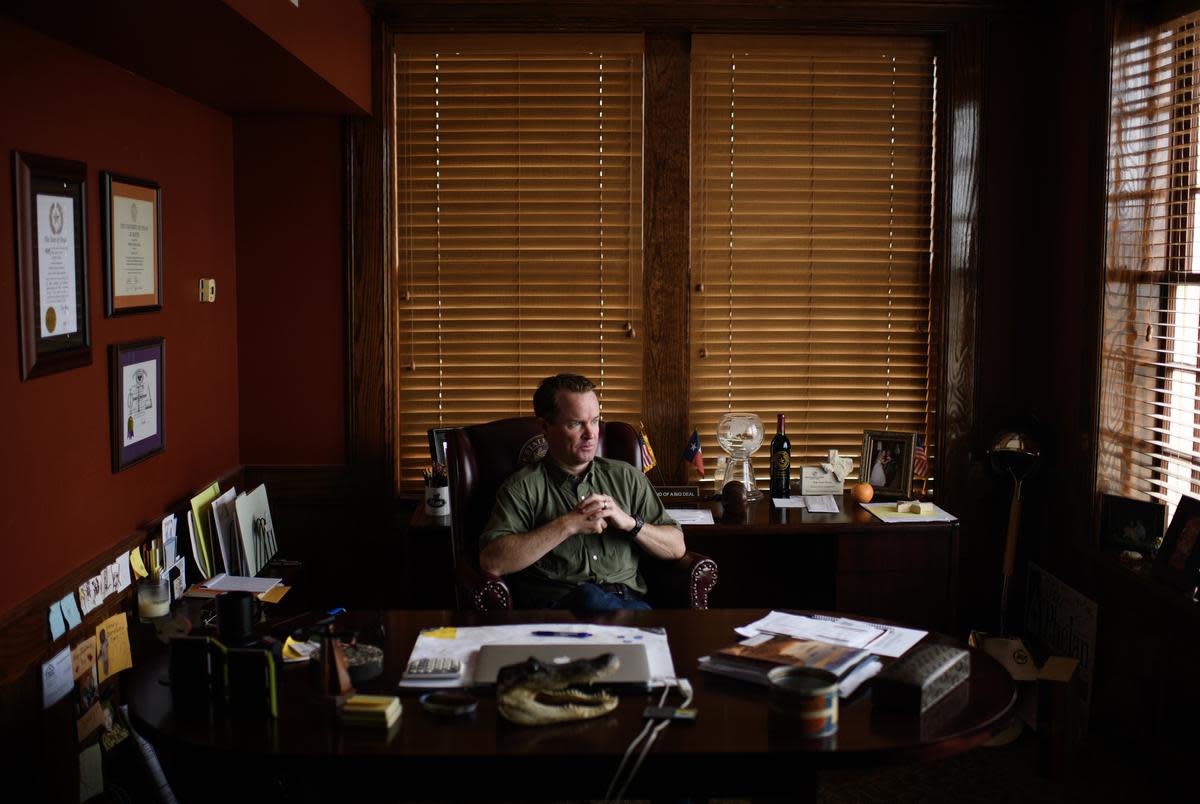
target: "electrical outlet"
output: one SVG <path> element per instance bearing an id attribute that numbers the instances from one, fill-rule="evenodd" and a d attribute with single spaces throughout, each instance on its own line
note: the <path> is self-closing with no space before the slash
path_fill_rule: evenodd
<path id="1" fill-rule="evenodd" d="M 201 278 L 199 281 L 199 301 L 202 303 L 215 303 L 216 293 L 215 279 L 207 278 Z"/>

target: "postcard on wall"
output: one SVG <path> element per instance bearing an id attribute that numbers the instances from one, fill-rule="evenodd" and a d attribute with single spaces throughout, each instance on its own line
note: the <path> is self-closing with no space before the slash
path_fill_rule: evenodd
<path id="1" fill-rule="evenodd" d="M 96 635 L 91 635 L 76 645 L 72 647 L 72 657 L 73 677 L 78 678 L 96 667 Z"/>
<path id="2" fill-rule="evenodd" d="M 74 686 L 74 679 L 72 669 L 71 648 L 66 646 L 47 662 L 42 664 L 43 708 L 47 708 L 56 703 L 70 693 Z"/>
<path id="3" fill-rule="evenodd" d="M 176 514 L 172 513 L 162 519 L 161 528 L 161 534 L 163 550 L 163 565 L 168 568 L 175 563 L 177 552 L 177 530 L 178 520 Z"/>
<path id="4" fill-rule="evenodd" d="M 101 683 L 113 675 L 132 666 L 127 620 L 125 612 L 119 612 L 101 623 L 96 629 L 97 649 L 97 664 L 99 671 L 99 679 Z"/>

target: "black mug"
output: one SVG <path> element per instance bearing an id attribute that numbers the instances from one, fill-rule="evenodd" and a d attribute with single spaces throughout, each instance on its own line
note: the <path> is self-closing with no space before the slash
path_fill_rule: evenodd
<path id="1" fill-rule="evenodd" d="M 218 630 L 221 641 L 227 646 L 237 646 L 249 644 L 254 641 L 253 625 L 254 621 L 253 612 L 254 597 L 250 592 L 240 591 L 232 591 L 221 594 L 217 599 L 217 610 Z"/>

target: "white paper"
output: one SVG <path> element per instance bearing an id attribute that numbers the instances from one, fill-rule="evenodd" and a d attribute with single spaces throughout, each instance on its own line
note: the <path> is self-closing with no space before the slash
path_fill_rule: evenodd
<path id="1" fill-rule="evenodd" d="M 237 561 L 236 543 L 230 550 L 232 540 L 237 538 L 236 527 L 236 510 L 234 504 L 237 495 L 236 488 L 231 487 L 214 500 L 211 504 L 212 513 L 215 529 L 223 564 L 227 571 L 233 572 L 242 570 Z M 231 555 L 233 560 L 231 564 Z"/>
<path id="2" fill-rule="evenodd" d="M 592 634 L 586 639 L 589 644 L 606 645 L 639 642 L 645 645 L 653 686 L 674 686 L 676 678 L 665 629 L 652 629 L 582 623 L 556 624 L 530 624 L 472 627 L 446 627 L 427 629 L 418 636 L 409 660 L 445 657 L 459 659 L 465 671 L 458 679 L 440 680 L 402 680 L 399 686 L 407 688 L 436 688 L 459 687 L 473 678 L 479 648 L 486 644 L 526 644 L 543 641 L 547 644 L 577 645 L 581 640 L 575 637 L 534 637 L 533 630 Z"/>
<path id="3" fill-rule="evenodd" d="M 76 304 L 76 264 L 74 226 L 74 198 L 67 196 L 37 194 L 36 199 L 37 214 L 36 255 L 40 309 L 40 329 L 42 337 L 69 335 L 78 331 Z"/>
<path id="4" fill-rule="evenodd" d="M 203 584 L 204 588 L 216 591 L 246 591 L 256 594 L 260 594 L 269 590 L 281 582 L 280 578 L 263 578 L 229 575 L 225 573 L 219 573 Z"/>
<path id="5" fill-rule="evenodd" d="M 839 513 L 840 509 L 835 498 L 829 495 L 820 495 L 818 496 L 806 496 L 803 498 L 807 508 L 810 513 Z"/>
<path id="6" fill-rule="evenodd" d="M 890 523 L 907 522 L 950 522 L 957 521 L 957 517 L 947 512 L 934 504 L 934 511 L 929 514 L 899 513 L 895 502 L 880 502 L 878 503 L 860 503 L 863 507 L 880 520 Z"/>
<path id="7" fill-rule="evenodd" d="M 163 566 L 168 567 L 173 566 L 176 560 L 177 550 L 177 525 L 178 523 L 176 514 L 171 514 L 162 519 L 161 529 L 163 548 Z"/>
<path id="8" fill-rule="evenodd" d="M 70 645 L 68 645 L 42 666 L 43 708 L 48 708 L 66 696 L 73 689 L 74 683 L 73 668 Z"/>
<path id="9" fill-rule="evenodd" d="M 122 367 L 122 387 L 125 421 L 122 431 L 123 445 L 127 447 L 157 434 L 157 415 L 155 406 L 160 402 L 154 397 L 157 393 L 157 375 L 158 365 L 156 360 L 149 360 Z"/>
<path id="10" fill-rule="evenodd" d="M 772 498 L 772 504 L 778 508 L 790 508 L 801 509 L 805 508 L 805 498 L 801 497 L 789 497 L 787 498 Z"/>
<path id="11" fill-rule="evenodd" d="M 114 193 L 112 204 L 113 293 L 115 298 L 155 294 L 156 272 L 154 218 L 154 206 L 151 202 Z"/>
<path id="12" fill-rule="evenodd" d="M 110 572 L 113 578 L 115 592 L 120 592 L 127 588 L 131 582 L 131 572 L 129 558 L 127 553 L 122 553 L 110 566 Z"/>
<path id="13" fill-rule="evenodd" d="M 796 638 L 814 640 L 862 649 L 881 656 L 898 657 L 922 639 L 928 632 L 922 630 L 862 621 L 843 617 L 805 616 L 772 611 L 765 617 L 748 625 L 737 628 L 736 632 L 744 636 L 754 636 L 761 633 L 780 634 Z"/>
<path id="14" fill-rule="evenodd" d="M 709 525 L 716 524 L 711 510 L 707 508 L 699 509 L 688 509 L 666 508 L 667 514 L 673 518 L 680 525 Z"/>
<path id="15" fill-rule="evenodd" d="M 265 484 L 261 484 L 250 493 L 239 495 L 235 500 L 238 528 L 246 561 L 245 572 L 249 575 L 256 575 L 276 553 L 277 547 Z M 256 519 L 265 523 L 265 534 L 256 533 Z"/>

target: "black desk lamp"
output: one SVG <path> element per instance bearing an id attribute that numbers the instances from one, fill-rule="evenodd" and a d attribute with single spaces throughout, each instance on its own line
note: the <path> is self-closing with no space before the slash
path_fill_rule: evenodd
<path id="1" fill-rule="evenodd" d="M 989 452 L 993 466 L 997 471 L 1006 472 L 1013 478 L 1014 485 L 1005 545 L 1000 611 L 999 632 L 1001 636 L 1006 635 L 1006 617 L 1010 584 L 1014 569 L 1016 546 L 1020 519 L 1022 482 L 1033 471 L 1041 456 L 1041 447 L 1029 433 L 1017 430 L 1000 431 L 994 439 Z"/>

